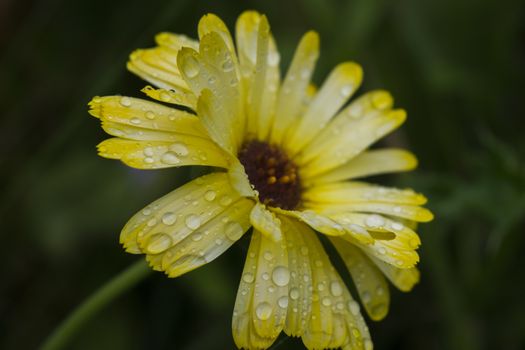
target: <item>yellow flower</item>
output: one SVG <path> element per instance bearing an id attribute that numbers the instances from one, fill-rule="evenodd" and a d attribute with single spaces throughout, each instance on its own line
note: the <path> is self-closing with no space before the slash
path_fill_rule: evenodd
<path id="1" fill-rule="evenodd" d="M 199 42 L 179 34 L 161 33 L 156 37 L 157 47 L 132 52 L 128 69 L 155 86 L 142 89 L 146 95 L 165 104 L 121 96 L 95 97 L 90 103 L 90 113 L 101 120 L 104 130 L 115 137 L 104 141 L 97 147 L 101 156 L 120 160 L 131 167 L 149 169 L 195 165 L 216 167 L 217 171 L 191 181 L 149 205 L 132 217 L 121 232 L 120 240 L 127 252 L 145 255 L 152 268 L 176 277 L 214 260 L 253 227 L 253 232 L 234 308 L 232 325 L 234 340 L 240 349 L 267 349 L 282 331 L 291 336 L 300 336 L 308 349 L 338 348 L 349 349 L 372 348 L 372 343 L 359 306 L 332 265 L 315 231 L 327 236 L 346 264 L 367 314 L 375 321 L 384 318 L 389 308 L 389 292 L 385 277 L 402 291 L 409 291 L 420 277 L 417 269 L 419 237 L 412 229 L 416 223 L 432 220 L 432 213 L 421 207 L 426 201 L 425 197 L 408 189 L 395 189 L 353 180 L 369 175 L 410 170 L 416 166 L 416 159 L 410 152 L 394 148 L 366 150 L 373 143 L 399 126 L 405 119 L 405 111 L 393 108 L 393 98 L 385 91 L 368 92 L 345 106 L 362 81 L 362 70 L 356 63 L 346 62 L 335 67 L 317 92 L 310 81 L 319 52 L 319 35 L 311 30 L 302 37 L 283 82 L 279 70 L 280 57 L 265 16 L 249 10 L 239 17 L 236 27 L 236 47 L 226 26 L 216 15 L 203 16 L 198 26 Z"/>

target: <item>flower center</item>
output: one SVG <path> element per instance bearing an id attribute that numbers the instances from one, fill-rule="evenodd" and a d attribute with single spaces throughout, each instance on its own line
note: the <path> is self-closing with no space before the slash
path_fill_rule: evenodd
<path id="1" fill-rule="evenodd" d="M 257 140 L 245 142 L 239 151 L 238 158 L 244 167 L 250 182 L 258 192 L 260 201 L 266 205 L 288 210 L 296 209 L 299 204 L 301 192 L 301 185 L 297 167 L 279 147 Z"/>

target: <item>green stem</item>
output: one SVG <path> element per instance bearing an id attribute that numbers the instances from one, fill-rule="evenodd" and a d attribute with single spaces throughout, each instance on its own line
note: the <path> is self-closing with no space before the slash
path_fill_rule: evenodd
<path id="1" fill-rule="evenodd" d="M 42 350 L 54 350 L 63 349 L 71 339 L 94 315 L 121 294 L 145 278 L 152 271 L 144 260 L 140 260 L 115 277 L 92 295 L 75 309 L 54 331 L 43 343 Z"/>

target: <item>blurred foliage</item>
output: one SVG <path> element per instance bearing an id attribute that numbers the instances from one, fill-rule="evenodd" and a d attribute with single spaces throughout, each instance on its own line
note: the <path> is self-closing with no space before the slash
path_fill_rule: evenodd
<path id="1" fill-rule="evenodd" d="M 429 206 L 436 214 L 435 222 L 419 227 L 422 238 L 422 281 L 410 295 L 394 291 L 390 315 L 380 323 L 369 322 L 376 349 L 525 349 L 525 160 L 523 101 L 525 94 L 525 2 L 517 0 L 373 0 L 209 1 L 161 0 L 69 1 L 5 0 L 0 3 L 0 127 L 0 217 L 2 224 L 3 257 L 0 290 L 0 349 L 33 349 L 86 296 L 138 258 L 124 253 L 118 244 L 118 231 L 135 211 L 197 174 L 194 170 L 137 171 L 97 157 L 94 146 L 105 137 L 97 122 L 87 114 L 87 103 L 93 95 L 116 94 L 139 95 L 144 82 L 125 71 L 126 56 L 135 48 L 152 46 L 154 33 L 165 30 L 196 36 L 196 23 L 205 12 L 218 13 L 232 29 L 236 18 L 244 9 L 256 9 L 268 15 L 286 66 L 301 33 L 313 28 L 322 35 L 322 53 L 315 80 L 319 84 L 332 66 L 346 59 L 360 62 L 366 71 L 363 91 L 386 87 L 396 98 L 396 104 L 407 109 L 410 117 L 404 127 L 381 143 L 410 147 L 421 159 L 418 171 L 405 175 L 372 179 L 379 182 L 413 187 L 429 196 Z M 246 238 L 214 263 L 175 280 L 156 274 L 114 303 L 84 329 L 71 349 L 233 349 L 230 323 L 234 300 L 248 242 Z M 299 340 L 287 339 L 278 348 L 301 348 Z"/>

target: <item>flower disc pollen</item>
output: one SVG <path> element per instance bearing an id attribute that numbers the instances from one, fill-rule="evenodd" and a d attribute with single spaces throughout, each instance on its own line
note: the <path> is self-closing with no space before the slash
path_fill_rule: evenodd
<path id="1" fill-rule="evenodd" d="M 297 166 L 291 161 L 283 150 L 277 146 L 256 140 L 252 140 L 244 143 L 238 155 L 240 161 L 244 167 L 250 181 L 259 194 L 259 198 L 261 202 L 267 205 L 287 210 L 296 209 L 299 205 L 301 197 L 301 184 Z"/>

